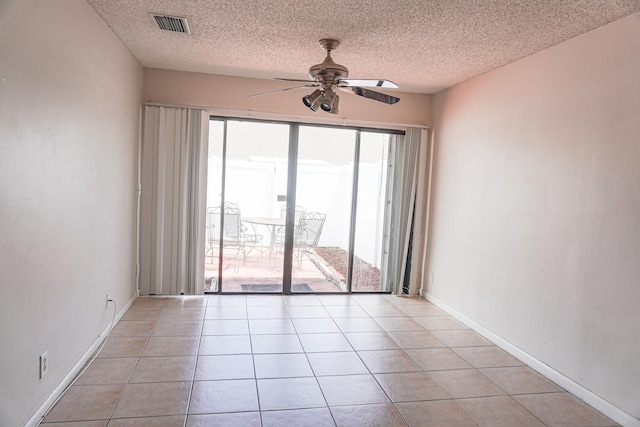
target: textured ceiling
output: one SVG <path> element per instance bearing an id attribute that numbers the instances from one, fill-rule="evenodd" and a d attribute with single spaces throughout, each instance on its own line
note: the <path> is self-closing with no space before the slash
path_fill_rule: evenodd
<path id="1" fill-rule="evenodd" d="M 268 79 L 276 77 L 306 79 L 308 67 L 322 61 L 325 55 L 317 41 L 322 38 L 337 38 L 342 43 L 332 55 L 335 61 L 348 67 L 351 78 L 391 80 L 399 84 L 402 92 L 433 93 L 544 49 L 640 10 L 640 0 L 313 0 L 87 0 L 145 67 Z M 192 35 L 159 30 L 149 13 L 158 13 L 187 18 Z"/>

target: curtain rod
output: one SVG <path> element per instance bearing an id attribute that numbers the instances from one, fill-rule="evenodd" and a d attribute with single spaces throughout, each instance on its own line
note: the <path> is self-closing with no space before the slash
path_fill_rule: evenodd
<path id="1" fill-rule="evenodd" d="M 211 107 L 192 105 L 185 105 L 165 103 L 147 102 L 143 102 L 144 105 L 163 107 L 200 109 L 208 111 L 210 115 L 238 118 L 251 118 L 265 120 L 270 120 L 285 121 L 302 123 L 321 124 L 347 126 L 354 127 L 385 128 L 404 131 L 408 128 L 431 129 L 431 127 L 426 125 L 384 122 L 378 122 L 362 120 L 339 119 L 329 118 L 318 118 L 302 115 L 275 113 L 260 111 Z"/>

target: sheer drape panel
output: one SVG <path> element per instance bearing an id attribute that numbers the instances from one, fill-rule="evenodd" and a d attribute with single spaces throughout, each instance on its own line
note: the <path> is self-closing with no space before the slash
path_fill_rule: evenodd
<path id="1" fill-rule="evenodd" d="M 429 188 L 431 144 L 430 143 L 430 133 L 428 129 L 417 130 L 420 131 L 419 140 L 419 152 L 416 177 L 417 177 L 413 234 L 413 242 L 411 258 L 411 270 L 409 288 L 409 295 L 418 295 L 425 279 L 425 254 L 427 246 Z"/>
<path id="2" fill-rule="evenodd" d="M 206 153 L 208 121 L 206 111 L 145 105 L 144 134 L 142 148 L 140 250 L 140 291 L 141 295 L 156 294 L 187 294 L 202 293 L 204 285 L 204 261 L 200 259 L 204 251 L 204 209 L 202 203 L 206 189 Z"/>
<path id="3" fill-rule="evenodd" d="M 414 217 L 414 208 L 418 183 L 418 176 L 421 146 L 423 137 L 421 129 L 409 128 L 404 136 L 394 136 L 391 146 L 390 163 L 392 168 L 390 197 L 386 232 L 387 236 L 387 262 L 384 279 L 383 288 L 399 294 L 403 293 L 403 281 L 406 269 L 410 235 L 413 227 Z M 414 285 L 409 292 L 413 291 Z"/>

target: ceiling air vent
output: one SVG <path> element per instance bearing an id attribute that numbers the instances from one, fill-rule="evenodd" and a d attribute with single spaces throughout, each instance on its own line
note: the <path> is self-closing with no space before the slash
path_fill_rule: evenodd
<path id="1" fill-rule="evenodd" d="M 152 14 L 152 16 L 160 29 L 163 30 L 183 33 L 187 34 L 191 34 L 186 18 L 169 16 L 164 15 Z"/>

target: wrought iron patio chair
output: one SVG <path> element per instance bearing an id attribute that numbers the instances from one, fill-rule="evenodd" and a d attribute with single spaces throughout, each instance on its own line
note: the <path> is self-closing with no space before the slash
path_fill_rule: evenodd
<path id="1" fill-rule="evenodd" d="M 275 234 L 275 240 L 276 238 L 275 246 L 280 247 L 284 247 L 285 230 L 285 226 L 279 227 Z M 302 206 L 296 205 L 295 208 L 295 212 L 294 223 L 297 230 L 300 223 L 300 219 L 306 212 L 306 208 Z M 282 204 L 280 208 L 280 218 L 284 219 L 286 216 L 286 204 Z"/>
<path id="2" fill-rule="evenodd" d="M 295 208 L 295 223 L 297 224 L 300 220 L 301 216 L 306 213 L 306 208 L 302 206 L 296 205 Z M 286 204 L 282 204 L 280 208 L 280 218 L 285 218 L 286 216 Z"/>
<path id="3" fill-rule="evenodd" d="M 243 263 L 247 254 L 257 247 L 262 247 L 263 235 L 257 234 L 247 233 L 247 227 L 242 223 L 241 212 L 234 203 L 229 202 L 225 204 L 224 209 L 219 206 L 215 207 L 211 207 L 207 209 L 207 251 L 206 256 L 210 253 L 213 261 L 213 257 L 214 249 L 220 248 L 221 238 L 222 238 L 222 248 L 237 248 L 236 253 Z M 221 218 L 223 226 L 222 237 L 220 231 Z"/>
<path id="4" fill-rule="evenodd" d="M 315 212 L 302 214 L 300 220 L 295 229 L 293 247 L 294 245 L 294 256 L 297 251 L 298 266 L 301 264 L 303 252 L 310 252 L 317 246 L 322 233 L 323 228 L 326 218 L 326 214 Z"/>

